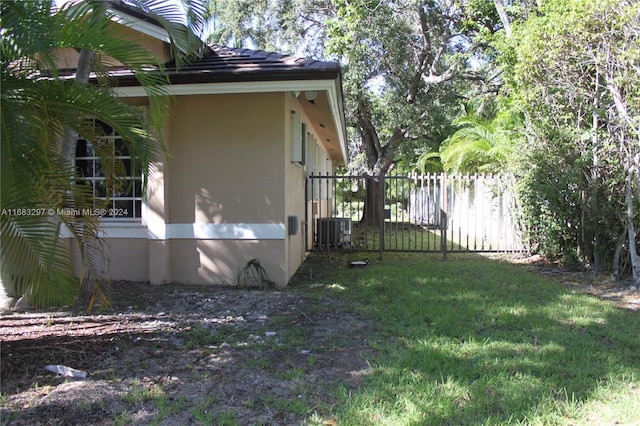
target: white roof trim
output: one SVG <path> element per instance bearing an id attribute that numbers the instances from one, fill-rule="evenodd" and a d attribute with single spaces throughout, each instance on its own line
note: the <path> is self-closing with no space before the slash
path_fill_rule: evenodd
<path id="1" fill-rule="evenodd" d="M 168 85 L 163 88 L 168 95 L 176 96 L 189 95 L 216 94 L 247 93 L 284 92 L 291 91 L 320 90 L 329 90 L 334 87 L 333 80 L 295 80 L 289 81 L 261 82 L 263 81 L 241 82 L 205 83 Z M 128 87 L 115 87 L 115 93 L 121 97 L 142 97 L 146 96 L 146 92 L 142 86 L 132 86 Z"/>
<path id="2" fill-rule="evenodd" d="M 153 24 L 134 17 L 123 12 L 122 11 L 109 9 L 109 12 L 113 14 L 112 20 L 117 23 L 128 27 L 147 35 L 168 43 L 170 42 L 170 38 L 168 32 L 163 28 Z"/>

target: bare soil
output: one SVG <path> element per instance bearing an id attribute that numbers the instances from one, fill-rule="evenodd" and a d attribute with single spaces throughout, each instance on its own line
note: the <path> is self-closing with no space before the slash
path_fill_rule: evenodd
<path id="1" fill-rule="evenodd" d="M 142 283 L 120 282 L 113 285 L 112 306 L 92 313 L 85 312 L 79 307 L 57 311 L 8 312 L 0 317 L 1 365 L 0 425 L 141 425 L 238 424 L 295 425 L 312 419 L 311 423 L 333 425 L 329 409 L 337 402 L 336 389 L 341 388 L 346 392 L 356 389 L 370 368 L 375 352 L 366 341 L 373 325 L 339 300 L 302 291 L 300 285 L 281 290 L 252 290 L 229 287 L 152 286 Z M 574 291 L 589 293 L 612 300 L 624 309 L 640 310 L 640 296 L 625 283 L 604 280 L 586 272 L 567 271 L 545 263 L 530 259 L 518 261 L 540 273 L 555 277 Z M 87 372 L 87 378 L 63 377 L 47 371 L 45 365 L 66 365 Z"/>
<path id="2" fill-rule="evenodd" d="M 502 257 L 513 263 L 524 265 L 531 270 L 554 279 L 574 292 L 585 293 L 613 302 L 619 308 L 640 312 L 640 289 L 636 288 L 630 278 L 624 279 L 615 279 L 604 274 L 596 275 L 589 268 L 567 269 L 556 263 L 550 262 L 538 255 L 522 258 L 505 258 L 501 255 L 490 255 L 487 257 Z"/>
<path id="3" fill-rule="evenodd" d="M 78 308 L 62 311 L 10 313 L 0 317 L 1 373 L 0 425 L 128 425 L 249 424 L 294 425 L 312 417 L 320 424 L 333 424 L 328 412 L 336 397 L 333 393 L 337 387 L 355 388 L 369 369 L 368 361 L 375 352 L 367 345 L 366 336 L 370 323 L 349 310 L 342 302 L 329 298 L 304 296 L 294 289 L 278 290 L 245 290 L 227 287 L 151 286 L 141 283 L 121 282 L 113 285 L 112 307 L 89 314 Z M 62 377 L 44 369 L 50 364 L 63 365 L 87 372 L 87 378 Z"/>

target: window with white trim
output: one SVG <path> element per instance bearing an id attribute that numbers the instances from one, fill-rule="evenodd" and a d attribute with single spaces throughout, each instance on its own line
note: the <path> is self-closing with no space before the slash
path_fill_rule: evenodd
<path id="1" fill-rule="evenodd" d="M 307 167 L 307 174 L 309 175 L 312 173 L 316 174 L 318 173 L 316 161 L 317 149 L 317 144 L 316 139 L 311 133 L 307 133 L 305 152 L 305 163 Z"/>
<path id="2" fill-rule="evenodd" d="M 305 152 L 307 140 L 307 124 L 302 122 L 301 115 L 295 111 L 292 110 L 290 116 L 290 144 L 291 142 L 290 151 L 290 162 L 305 166 L 305 161 L 306 157 Z"/>
<path id="3" fill-rule="evenodd" d="M 77 144 L 75 163 L 79 178 L 79 183 L 89 186 L 95 199 L 105 201 L 96 207 L 104 210 L 104 218 L 125 219 L 141 218 L 142 204 L 142 173 L 139 161 L 130 155 L 123 139 L 109 126 L 96 120 L 95 124 L 102 127 L 105 135 L 100 137 L 100 142 L 107 142 L 104 146 L 111 150 L 114 157 L 118 159 L 121 165 L 118 175 L 123 181 L 119 188 L 107 188 L 107 184 L 103 170 L 103 166 L 100 162 L 93 142 L 79 137 Z"/>
<path id="4" fill-rule="evenodd" d="M 303 164 L 302 150 L 301 117 L 302 116 L 294 111 L 291 111 L 290 121 L 291 125 L 290 130 L 291 139 L 290 154 L 290 161 L 293 163 Z"/>

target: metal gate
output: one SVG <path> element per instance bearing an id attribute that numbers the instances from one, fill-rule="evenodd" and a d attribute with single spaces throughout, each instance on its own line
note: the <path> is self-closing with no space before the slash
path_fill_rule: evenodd
<path id="1" fill-rule="evenodd" d="M 443 252 L 518 252 L 526 250 L 516 213 L 516 200 L 512 190 L 514 183 L 513 177 L 503 175 L 462 175 L 429 174 L 408 176 L 394 175 L 380 176 L 354 176 L 312 175 L 307 178 L 307 207 L 306 220 L 307 250 L 328 250 L 336 249 L 368 251 Z"/>

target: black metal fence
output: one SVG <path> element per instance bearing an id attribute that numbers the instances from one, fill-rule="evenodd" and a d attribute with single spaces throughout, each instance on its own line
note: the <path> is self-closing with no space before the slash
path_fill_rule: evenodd
<path id="1" fill-rule="evenodd" d="M 512 177 L 499 175 L 461 175 L 429 174 L 425 175 L 354 176 L 312 175 L 307 179 L 307 249 L 378 251 L 433 252 L 505 252 L 520 252 L 526 250 L 516 213 L 516 199 L 511 190 L 514 183 Z"/>

